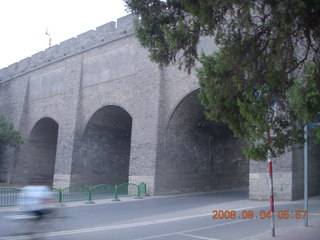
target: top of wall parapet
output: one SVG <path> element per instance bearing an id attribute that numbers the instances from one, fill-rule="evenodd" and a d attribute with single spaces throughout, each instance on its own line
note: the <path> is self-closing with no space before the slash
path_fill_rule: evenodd
<path id="1" fill-rule="evenodd" d="M 131 14 L 118 19 L 117 18 L 117 23 L 113 21 L 96 28 L 96 30 L 91 30 L 81 34 L 74 38 L 69 39 L 60 43 L 59 45 L 55 45 L 20 61 L 0 70 L 0 83 L 1 83 L 30 72 L 74 55 L 119 39 L 134 33 L 133 20 L 137 17 Z"/>

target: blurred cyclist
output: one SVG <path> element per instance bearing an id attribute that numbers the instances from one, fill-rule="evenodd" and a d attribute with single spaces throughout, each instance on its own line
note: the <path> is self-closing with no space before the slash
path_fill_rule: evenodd
<path id="1" fill-rule="evenodd" d="M 52 213 L 53 209 L 51 205 L 53 201 L 52 195 L 49 187 L 45 186 L 26 186 L 21 189 L 20 198 L 20 209 L 28 214 L 29 214 L 35 217 L 35 219 L 41 220 L 43 217 L 51 213 Z"/>

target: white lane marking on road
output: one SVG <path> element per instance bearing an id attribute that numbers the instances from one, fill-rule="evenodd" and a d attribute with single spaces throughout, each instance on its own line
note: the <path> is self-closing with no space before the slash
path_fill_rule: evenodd
<path id="1" fill-rule="evenodd" d="M 178 233 L 169 233 L 165 234 L 160 234 L 146 237 L 140 238 L 136 238 L 131 240 L 144 240 L 156 238 L 162 237 L 166 237 L 171 236 L 176 234 Z"/>
<path id="2" fill-rule="evenodd" d="M 163 219 L 147 221 L 145 222 L 133 223 L 118 225 L 109 225 L 100 227 L 86 228 L 71 230 L 52 232 L 37 234 L 33 234 L 32 237 L 35 238 L 46 237 L 50 237 L 66 235 L 86 233 L 111 230 L 128 228 L 135 227 L 151 225 L 156 224 L 165 223 L 184 220 L 189 219 L 200 217 L 209 216 L 213 214 L 211 213 L 205 213 L 203 214 L 193 215 L 171 218 Z M 14 240 L 29 239 L 31 235 L 23 235 L 19 236 L 1 237 L 0 236 L 0 240 Z M 261 206 L 251 207 L 247 207 L 243 208 L 233 209 L 232 210 L 238 211 L 248 209 L 252 209 L 267 206 L 269 205 L 259 205 Z M 222 224 L 217 224 L 219 225 L 208 226 L 211 227 L 218 226 Z M 191 231 L 193 230 L 189 230 L 187 231 L 180 232 L 182 233 Z M 240 222 L 244 220 L 239 220 L 237 221 L 233 221 L 236 222 Z M 205 227 L 203 228 L 204 229 L 209 227 Z M 226 223 L 224 224 L 228 224 L 230 223 Z"/>
<path id="3" fill-rule="evenodd" d="M 231 224 L 236 223 L 247 221 L 251 220 L 252 221 L 251 219 L 244 219 L 242 220 L 236 220 L 231 222 L 223 223 L 215 225 L 208 226 L 204 227 L 195 228 L 184 231 L 176 232 L 174 232 L 166 234 L 155 235 L 147 237 L 131 239 L 134 240 L 146 240 L 156 238 L 170 236 L 178 234 L 184 234 L 190 232 L 206 229 L 222 226 Z"/>
<path id="4" fill-rule="evenodd" d="M 207 240 L 218 240 L 220 239 L 212 238 L 211 238 L 200 236 L 190 234 L 180 233 L 177 235 L 180 235 L 194 238 L 198 239 Z"/>
<path id="5" fill-rule="evenodd" d="M 223 223 L 215 225 L 204 227 L 196 228 L 184 231 L 181 232 L 184 233 L 196 231 L 206 229 L 218 227 L 231 224 L 238 223 L 251 220 L 252 222 L 252 219 L 244 219 L 242 220 L 237 220 L 225 223 Z"/>

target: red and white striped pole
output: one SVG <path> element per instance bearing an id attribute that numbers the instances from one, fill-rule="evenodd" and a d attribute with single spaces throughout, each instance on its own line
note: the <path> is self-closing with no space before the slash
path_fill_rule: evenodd
<path id="1" fill-rule="evenodd" d="M 270 197 L 270 203 L 271 221 L 271 229 L 272 237 L 275 237 L 275 225 L 274 208 L 274 203 L 273 186 L 273 177 L 272 164 L 272 160 L 270 150 L 268 150 L 268 157 L 267 155 L 268 161 L 268 167 L 269 179 Z M 268 129 L 267 132 L 267 143 L 270 147 L 271 142 L 270 135 L 270 129 Z"/>

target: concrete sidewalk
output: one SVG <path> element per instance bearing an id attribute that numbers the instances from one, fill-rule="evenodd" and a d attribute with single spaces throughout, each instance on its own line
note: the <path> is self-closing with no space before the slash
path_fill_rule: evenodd
<path id="1" fill-rule="evenodd" d="M 273 237 L 271 235 L 271 231 L 260 235 L 258 235 L 248 239 L 253 240 L 289 240 L 320 240 L 320 196 L 310 197 L 308 202 L 309 206 L 308 228 L 304 226 L 304 221 L 292 225 L 277 229 L 277 225 L 276 224 L 275 235 L 277 236 Z M 303 200 L 296 201 L 291 202 L 294 203 L 300 203 L 303 207 Z"/>
<path id="2" fill-rule="evenodd" d="M 271 232 L 266 233 L 248 238 L 245 240 L 319 240 L 320 238 L 320 215 L 319 217 L 311 219 L 311 221 L 309 221 L 308 227 L 304 227 L 303 225 L 295 225 L 291 227 L 282 228 L 280 229 L 276 229 L 276 236 L 274 237 L 271 236 Z"/>

